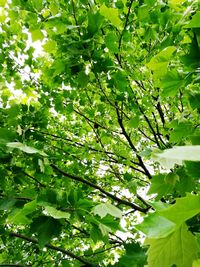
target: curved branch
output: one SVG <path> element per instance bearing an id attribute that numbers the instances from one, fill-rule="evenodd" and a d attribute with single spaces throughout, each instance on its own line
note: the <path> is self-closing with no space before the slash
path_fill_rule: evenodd
<path id="1" fill-rule="evenodd" d="M 65 172 L 57 167 L 57 166 L 53 164 L 49 165 L 55 170 L 64 176 L 69 178 L 75 181 L 78 181 L 84 184 L 86 184 L 91 187 L 98 190 L 108 197 L 116 201 L 120 204 L 122 204 L 130 207 L 134 209 L 135 210 L 145 213 L 148 211 L 149 207 L 147 208 L 143 208 L 137 205 L 126 200 L 121 199 L 106 191 L 101 187 L 81 177 L 70 174 Z"/>
<path id="2" fill-rule="evenodd" d="M 88 262 L 88 261 L 81 257 L 76 255 L 70 251 L 64 249 L 60 247 L 55 246 L 50 244 L 45 245 L 45 247 L 56 251 L 63 253 L 63 254 L 68 256 L 79 261 L 80 262 L 85 264 L 89 267 L 98 267 L 98 265 L 93 263 Z M 16 237 L 24 240 L 31 243 L 38 244 L 38 241 L 36 239 L 30 238 L 24 235 L 13 232 L 9 234 L 12 237 Z"/>

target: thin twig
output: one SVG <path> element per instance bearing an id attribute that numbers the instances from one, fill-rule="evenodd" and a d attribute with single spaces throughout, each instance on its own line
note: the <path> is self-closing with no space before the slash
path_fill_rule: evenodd
<path id="1" fill-rule="evenodd" d="M 131 0 L 129 5 L 128 12 L 127 13 L 125 22 L 124 27 L 122 31 L 120 36 L 119 41 L 118 49 L 120 50 L 121 49 L 122 39 L 124 32 L 125 31 L 128 24 L 129 17 L 132 5 L 133 4 L 133 0 Z"/>

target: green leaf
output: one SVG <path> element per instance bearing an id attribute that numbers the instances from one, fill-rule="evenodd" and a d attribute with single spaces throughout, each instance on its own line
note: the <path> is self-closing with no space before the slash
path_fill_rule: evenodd
<path id="1" fill-rule="evenodd" d="M 39 29 L 37 29 L 32 31 L 31 30 L 32 41 L 34 42 L 38 40 L 43 40 L 44 36 L 43 32 Z"/>
<path id="2" fill-rule="evenodd" d="M 105 37 L 105 43 L 107 48 L 112 52 L 117 53 L 118 51 L 118 39 L 115 33 L 113 32 L 109 32 Z"/>
<path id="3" fill-rule="evenodd" d="M 39 11 L 41 11 L 41 10 L 43 7 L 42 0 L 30 0 L 31 3 L 34 8 L 35 9 Z"/>
<path id="4" fill-rule="evenodd" d="M 100 8 L 100 14 L 112 22 L 112 24 L 118 28 L 120 28 L 122 25 L 122 23 L 119 17 L 118 9 L 114 8 L 108 8 L 104 3 Z"/>
<path id="5" fill-rule="evenodd" d="M 176 228 L 176 224 L 169 220 L 163 217 L 158 215 L 155 213 L 151 214 L 149 214 L 144 220 L 142 223 L 134 226 L 136 229 L 144 233 L 148 238 L 152 239 L 157 238 L 155 239 L 162 238 L 163 238 L 174 232 Z"/>
<path id="6" fill-rule="evenodd" d="M 147 67 L 151 70 L 155 72 L 156 77 L 162 78 L 161 77 L 166 74 L 167 70 L 168 63 L 176 49 L 174 46 L 170 46 L 168 47 L 167 47 L 163 50 L 153 57 L 152 57 L 150 61 L 147 65 Z"/>
<path id="7" fill-rule="evenodd" d="M 185 28 L 200 28 L 200 11 L 197 11 L 195 15 L 193 15 L 191 21 L 190 20 L 189 24 L 186 25 Z"/>
<path id="8" fill-rule="evenodd" d="M 187 176 L 181 177 L 180 182 L 177 183 L 176 186 L 178 192 L 180 192 L 180 196 L 184 196 L 188 193 L 195 191 L 197 187 L 195 182 L 194 179 L 189 176 L 185 175 Z"/>
<path id="9" fill-rule="evenodd" d="M 174 128 L 171 134 L 170 135 L 170 142 L 179 142 L 183 140 L 183 138 L 186 138 L 194 132 L 194 130 L 192 124 L 189 122 L 181 122 L 177 123 L 173 128 Z"/>
<path id="10" fill-rule="evenodd" d="M 53 2 L 55 1 L 51 1 L 49 7 L 52 15 L 54 16 L 58 14 L 59 12 L 59 8 L 58 3 L 55 2 L 57 1 Z"/>
<path id="11" fill-rule="evenodd" d="M 169 0 L 169 4 L 175 5 L 179 5 L 183 3 L 185 1 L 183 0 Z"/>
<path id="12" fill-rule="evenodd" d="M 15 198 L 11 197 L 7 197 L 0 200 L 0 210 L 10 210 L 10 208 L 12 208 L 15 204 L 17 200 Z"/>
<path id="13" fill-rule="evenodd" d="M 101 26 L 103 22 L 104 17 L 98 12 L 94 14 L 95 13 L 89 12 L 88 13 L 88 28 L 87 28 L 89 33 L 93 35 L 97 33 Z"/>
<path id="14" fill-rule="evenodd" d="M 140 120 L 140 117 L 138 116 L 134 116 L 136 117 L 131 118 L 129 122 L 130 123 L 128 123 L 131 128 L 137 128 L 139 124 Z"/>
<path id="15" fill-rule="evenodd" d="M 55 219 L 63 219 L 61 218 L 69 219 L 70 215 L 69 213 L 58 210 L 55 208 L 51 206 L 45 206 L 44 212 L 48 214 L 46 215 L 53 217 Z"/>
<path id="16" fill-rule="evenodd" d="M 112 232 L 112 229 L 105 225 L 100 223 L 99 225 L 99 229 L 100 229 L 103 236 L 106 236 L 110 233 L 108 232 Z"/>
<path id="17" fill-rule="evenodd" d="M 34 234 L 36 231 L 38 235 L 38 240 L 40 248 L 43 248 L 46 244 L 50 242 L 50 241 L 53 236 L 57 236 L 60 232 L 61 228 L 61 225 L 58 220 L 53 219 L 52 217 L 41 216 L 39 217 L 34 219 L 31 225 L 31 230 Z"/>
<path id="18" fill-rule="evenodd" d="M 114 217 L 121 218 L 122 216 L 122 211 L 111 204 L 109 203 L 103 203 L 98 205 L 93 208 L 93 213 L 98 215 L 102 218 L 106 216 L 108 214 L 112 215 Z"/>
<path id="19" fill-rule="evenodd" d="M 82 71 L 80 72 L 79 73 L 77 77 L 77 80 L 81 88 L 82 88 L 86 87 L 89 81 L 89 77 L 90 76 L 86 75 L 86 73 Z"/>
<path id="20" fill-rule="evenodd" d="M 145 22 L 145 21 L 147 22 L 149 18 L 149 7 L 146 5 L 141 5 L 138 9 L 138 18 L 140 21 Z"/>
<path id="21" fill-rule="evenodd" d="M 113 81 L 117 89 L 123 93 L 126 89 L 127 85 L 128 85 L 127 78 L 124 72 L 120 71 L 116 71 L 113 75 L 112 78 L 113 76 Z M 123 101 L 123 98 L 122 99 Z"/>
<path id="22" fill-rule="evenodd" d="M 176 203 L 172 205 L 170 207 L 159 212 L 160 215 L 175 223 L 178 227 L 179 226 L 184 222 L 193 217 L 199 213 L 200 213 L 200 195 L 189 195 L 189 193 L 186 197 L 178 198 L 176 199 Z"/>
<path id="23" fill-rule="evenodd" d="M 193 262 L 193 263 L 192 267 L 199 267 L 200 265 L 200 259 L 196 260 Z"/>
<path id="24" fill-rule="evenodd" d="M 195 238 L 188 230 L 186 225 L 184 224 L 176 231 L 170 235 L 164 238 L 158 239 L 150 239 L 146 241 L 150 246 L 148 253 L 148 267 L 168 267 L 174 265 L 178 267 L 187 267 L 192 266 L 193 261 L 197 258 L 197 253 L 199 252 L 199 248 L 197 242 Z"/>
<path id="25" fill-rule="evenodd" d="M 99 220 L 99 222 L 106 226 L 108 226 L 112 232 L 115 232 L 119 230 L 119 231 L 123 232 L 125 230 L 121 227 L 120 222 L 120 220 L 118 219 L 113 219 L 113 216 L 109 215 L 107 215 L 107 216 Z"/>
<path id="26" fill-rule="evenodd" d="M 41 206 L 51 206 L 51 205 L 48 204 L 53 204 L 52 206 L 58 204 L 57 203 L 57 198 L 58 200 L 57 192 L 55 190 L 51 189 L 43 189 L 43 191 L 42 189 L 38 195 L 37 200 L 37 204 Z"/>
<path id="27" fill-rule="evenodd" d="M 24 225 L 29 224 L 33 221 L 26 216 L 33 212 L 34 212 L 36 208 L 36 202 L 35 200 L 23 205 L 25 206 L 21 209 L 15 209 L 9 214 L 7 219 L 7 223 L 12 223 L 18 225 Z"/>
<path id="28" fill-rule="evenodd" d="M 165 203 L 161 201 L 148 201 L 148 202 L 156 211 L 160 211 L 167 208 L 167 206 L 168 208 L 170 204 Z"/>
<path id="29" fill-rule="evenodd" d="M 65 267 L 70 267 L 71 265 L 70 266 L 70 261 L 68 260 L 64 260 L 66 259 L 62 260 L 62 264 L 61 262 L 62 265 L 60 266 Z"/>
<path id="30" fill-rule="evenodd" d="M 57 44 L 54 40 L 48 40 L 43 46 L 44 51 L 50 53 L 55 53 L 56 52 Z"/>
<path id="31" fill-rule="evenodd" d="M 164 150 L 164 152 L 160 153 L 154 153 L 152 156 L 152 158 L 159 162 L 162 166 L 170 169 L 171 167 L 172 169 L 175 164 L 182 165 L 183 163 L 183 161 L 200 161 L 200 146 L 196 145 L 198 146 L 179 146 Z"/>
<path id="32" fill-rule="evenodd" d="M 189 94 L 189 98 L 190 106 L 194 109 L 199 109 L 200 107 L 200 95 L 199 93 L 195 93 L 191 92 L 190 96 Z"/>
<path id="33" fill-rule="evenodd" d="M 10 130 L 6 128 L 0 128 L 0 144 L 3 144 L 4 145 L 10 141 L 13 141 L 15 139 L 16 135 L 15 133 Z"/>
<path id="34" fill-rule="evenodd" d="M 146 263 L 147 258 L 146 255 L 145 250 L 141 247 L 139 243 L 132 243 L 128 244 L 125 244 L 126 253 L 125 251 L 125 253 L 114 266 L 115 267 L 129 267 L 131 266 L 144 267 Z"/>
<path id="35" fill-rule="evenodd" d="M 20 150 L 24 152 L 29 154 L 33 154 L 37 153 L 43 156 L 47 156 L 47 154 L 42 151 L 39 150 L 35 148 L 31 147 L 19 142 L 9 142 L 11 143 L 7 143 L 6 145 L 11 148 L 15 148 Z"/>
<path id="36" fill-rule="evenodd" d="M 166 183 L 166 184 L 170 184 L 174 186 L 175 185 L 178 180 L 179 182 L 179 176 L 175 173 L 170 173 L 166 175 L 164 179 Z"/>
<path id="37" fill-rule="evenodd" d="M 197 238 L 200 230 L 198 209 L 190 198 L 181 205 L 177 199 L 199 194 L 200 162 L 186 160 L 183 151 L 175 152 L 175 157 L 180 154 L 182 158 L 174 159 L 170 171 L 165 172 L 159 164 L 151 158 L 152 153 L 158 161 L 165 149 L 175 146 L 200 146 L 200 90 L 200 50 L 199 5 L 198 0 L 141 0 L 137 1 L 117 0 L 74 0 L 70 1 L 58 0 L 0 0 L 0 192 L 0 247 L 6 251 L 1 258 L 2 264 L 38 265 L 47 267 L 65 265 L 77 267 L 81 265 L 90 265 L 87 260 L 96 266 L 147 267 L 145 252 L 147 248 L 143 242 L 144 234 L 157 241 L 173 235 L 182 222 L 186 222 L 193 235 Z M 65 251 L 74 253 L 74 257 L 60 255 Z M 39 249 L 36 243 L 28 242 L 29 237 L 39 241 Z M 147 207 L 146 203 L 151 206 L 145 213 L 138 211 Z M 21 235 L 24 239 L 11 236 L 9 232 Z M 56 249 L 41 248 L 49 243 Z M 193 152 L 187 151 L 184 153 L 191 158 Z M 174 162 L 180 162 L 181 166 L 173 166 Z M 138 240 L 138 244 L 132 244 L 132 240 Z M 197 160 L 199 152 L 192 158 Z M 134 203 L 139 206 L 135 212 Z M 140 229 L 136 232 L 134 225 Z M 175 246 L 172 252 L 177 253 Z"/>
<path id="38" fill-rule="evenodd" d="M 0 0 L 0 6 L 4 6 L 6 4 L 7 0 Z"/>
<path id="39" fill-rule="evenodd" d="M 164 196 L 171 192 L 173 188 L 173 185 L 169 183 L 166 183 L 165 179 L 166 175 L 164 174 L 160 174 L 153 176 L 150 187 L 148 191 L 148 195 L 151 194 L 157 194 L 156 200 L 160 199 Z"/>
<path id="40" fill-rule="evenodd" d="M 90 236 L 92 239 L 94 243 L 98 243 L 97 242 L 102 240 L 102 233 L 100 229 L 95 225 L 95 227 L 94 225 L 90 231 Z"/>
<path id="41" fill-rule="evenodd" d="M 178 70 L 174 70 L 172 71 L 168 71 L 162 78 L 158 84 L 158 86 L 162 88 L 163 89 L 161 93 L 162 96 L 166 97 L 170 97 L 174 96 L 178 93 L 180 88 L 184 85 L 184 81 L 182 77 L 181 77 L 177 71 Z"/>
<path id="42" fill-rule="evenodd" d="M 194 179 L 199 179 L 200 177 L 200 162 L 198 162 L 186 161 L 184 164 L 186 168 L 186 170 L 189 176 L 190 176 Z"/>

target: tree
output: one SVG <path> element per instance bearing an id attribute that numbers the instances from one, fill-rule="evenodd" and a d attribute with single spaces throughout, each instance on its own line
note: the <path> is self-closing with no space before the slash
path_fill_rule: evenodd
<path id="1" fill-rule="evenodd" d="M 0 168 L 1 177 L 0 190 L 0 229 L 1 245 L 0 266 L 62 266 L 171 267 L 199 267 L 200 213 L 199 179 L 200 175 L 200 130 L 199 126 L 200 100 L 199 84 L 200 56 L 200 20 L 199 1 L 170 0 L 166 1 L 144 0 L 135 1 L 81 0 L 0 0 L 0 21 L 1 25 L 0 50 L 1 89 Z"/>

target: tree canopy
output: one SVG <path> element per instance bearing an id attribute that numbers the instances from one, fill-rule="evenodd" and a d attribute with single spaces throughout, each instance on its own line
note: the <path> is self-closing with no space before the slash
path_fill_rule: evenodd
<path id="1" fill-rule="evenodd" d="M 200 197 L 199 193 L 200 163 L 200 2 L 193 0 L 115 0 L 0 0 L 0 83 L 1 87 L 0 96 L 0 237 L 1 246 L 0 266 L 66 266 L 165 267 L 200 267 Z"/>

